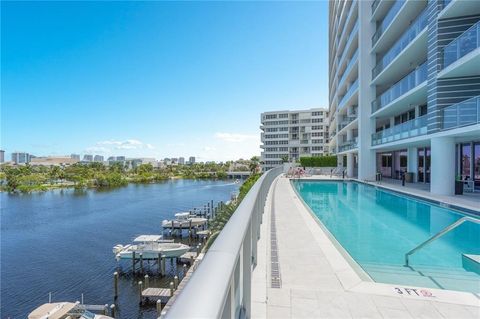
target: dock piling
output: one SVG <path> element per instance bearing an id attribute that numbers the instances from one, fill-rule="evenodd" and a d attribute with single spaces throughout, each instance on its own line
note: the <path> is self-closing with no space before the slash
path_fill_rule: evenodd
<path id="1" fill-rule="evenodd" d="M 143 255 L 142 253 L 138 254 L 140 255 L 140 271 L 142 275 L 144 271 L 143 262 Z"/>
<path id="2" fill-rule="evenodd" d="M 156 304 L 156 308 L 158 316 L 160 317 L 161 316 L 162 306 L 160 298 L 159 300 L 157 300 Z"/>
<path id="3" fill-rule="evenodd" d="M 116 314 L 116 309 L 115 304 L 112 304 L 110 307 L 110 313 L 111 317 L 115 318 Z"/>
<path id="4" fill-rule="evenodd" d="M 145 283 L 145 289 L 149 288 L 149 277 L 147 273 L 144 277 Z"/>
<path id="5" fill-rule="evenodd" d="M 174 276 L 174 285 L 175 291 L 178 287 L 179 283 L 179 278 L 178 276 Z"/>
<path id="6" fill-rule="evenodd" d="M 163 276 L 167 275 L 166 274 L 166 263 L 165 258 L 166 260 L 165 256 L 162 256 L 161 259 L 162 259 L 161 262 L 161 271 Z"/>
<path id="7" fill-rule="evenodd" d="M 185 264 L 183 264 L 183 278 L 185 278 L 187 271 L 187 265 Z"/>
<path id="8" fill-rule="evenodd" d="M 118 272 L 114 272 L 114 299 L 117 299 L 118 297 L 118 276 L 119 278 Z"/>
<path id="9" fill-rule="evenodd" d="M 142 294 L 143 290 L 143 285 L 142 281 L 140 281 L 138 282 L 139 290 L 139 298 L 140 302 L 138 303 L 142 304 L 143 302 L 143 298 Z"/>
<path id="10" fill-rule="evenodd" d="M 136 270 L 135 267 L 136 269 L 135 255 L 135 251 L 133 251 L 132 254 L 132 270 L 135 275 Z"/>
<path id="11" fill-rule="evenodd" d="M 172 282 L 171 281 L 169 285 L 170 289 L 170 297 L 172 297 L 174 293 L 174 283 Z"/>
<path id="12" fill-rule="evenodd" d="M 106 305 L 105 303 L 103 311 L 103 315 L 107 316 L 108 315 L 108 311 L 109 307 L 107 303 Z"/>

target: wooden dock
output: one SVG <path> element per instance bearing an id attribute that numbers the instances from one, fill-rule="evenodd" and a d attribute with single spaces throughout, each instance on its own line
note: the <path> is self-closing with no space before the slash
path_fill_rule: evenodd
<path id="1" fill-rule="evenodd" d="M 157 300 L 161 300 L 162 303 L 166 304 L 171 296 L 171 290 L 166 288 L 147 288 L 142 291 L 142 299 Z"/>

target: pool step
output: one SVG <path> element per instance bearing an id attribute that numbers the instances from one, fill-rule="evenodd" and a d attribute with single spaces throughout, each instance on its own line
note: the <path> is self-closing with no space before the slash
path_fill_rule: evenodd
<path id="1" fill-rule="evenodd" d="M 480 255 L 464 254 L 462 254 L 462 265 L 465 270 L 473 272 L 480 275 Z"/>
<path id="2" fill-rule="evenodd" d="M 438 288 L 480 293 L 480 276 L 473 272 L 467 271 L 462 268 L 452 268 L 416 266 L 413 269 L 402 266 L 371 264 L 363 264 L 363 267 L 375 281 L 388 283 L 399 284 L 411 283 L 418 286 L 434 288 Z"/>

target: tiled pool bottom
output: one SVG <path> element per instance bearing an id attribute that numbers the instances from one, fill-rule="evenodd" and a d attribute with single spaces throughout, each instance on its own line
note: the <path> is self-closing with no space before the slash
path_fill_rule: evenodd
<path id="1" fill-rule="evenodd" d="M 334 181 L 303 181 L 293 181 L 294 187 L 311 210 L 348 253 L 368 274 L 373 280 L 377 282 L 464 291 L 480 293 L 480 275 L 469 268 L 465 269 L 461 254 L 480 255 L 480 225 L 469 222 L 463 224 L 443 237 L 416 252 L 410 259 L 410 267 L 404 267 L 405 253 L 463 216 L 461 213 L 410 197 L 382 190 L 362 183 Z"/>

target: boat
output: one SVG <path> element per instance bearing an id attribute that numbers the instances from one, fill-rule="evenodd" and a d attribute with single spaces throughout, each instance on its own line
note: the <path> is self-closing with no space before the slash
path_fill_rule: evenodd
<path id="1" fill-rule="evenodd" d="M 204 225 L 207 223 L 208 219 L 206 218 L 200 217 L 193 215 L 192 215 L 188 212 L 183 212 L 181 213 L 176 213 L 175 215 L 175 219 L 171 220 L 166 220 L 162 221 L 162 227 L 165 228 L 180 228 L 187 229 L 191 227 L 193 228 Z"/>
<path id="2" fill-rule="evenodd" d="M 119 244 L 113 247 L 113 252 L 117 260 L 124 259 L 133 259 L 133 254 L 134 252 L 137 259 L 142 254 L 142 259 L 157 259 L 159 255 L 169 258 L 178 257 L 187 252 L 191 248 L 186 244 L 176 243 L 172 240 L 164 240 L 161 235 L 141 235 L 134 239 L 133 244 L 125 245 L 126 246 Z"/>
<path id="3" fill-rule="evenodd" d="M 38 307 L 29 314 L 27 318 L 30 319 L 114 319 L 108 316 L 99 314 L 95 314 L 87 310 L 85 305 L 83 305 L 78 302 L 74 303 L 70 302 L 59 302 L 55 303 L 46 303 Z"/>

